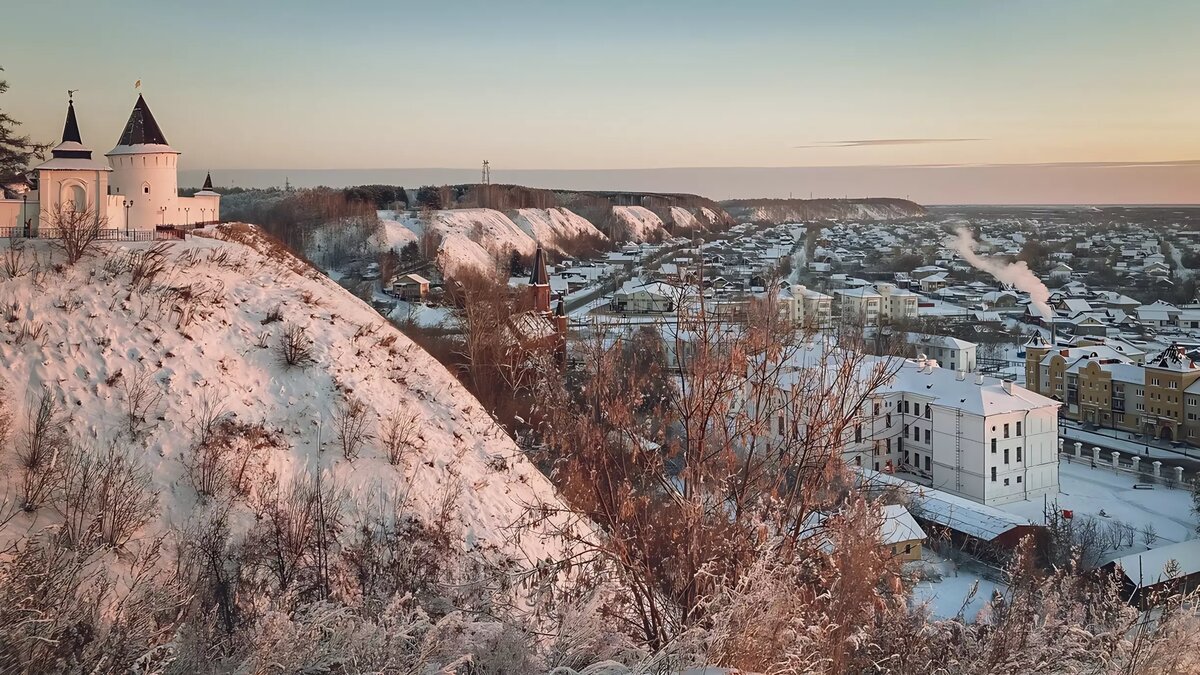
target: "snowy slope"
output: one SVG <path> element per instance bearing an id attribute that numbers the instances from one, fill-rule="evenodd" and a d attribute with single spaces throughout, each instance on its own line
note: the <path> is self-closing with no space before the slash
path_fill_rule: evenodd
<path id="1" fill-rule="evenodd" d="M 215 398 L 240 422 L 260 423 L 284 441 L 266 451 L 264 471 L 273 471 L 285 482 L 305 469 L 322 468 L 350 490 L 352 503 L 381 503 L 390 497 L 407 497 L 410 509 L 428 519 L 440 512 L 444 498 L 455 504 L 464 548 L 494 546 L 508 554 L 533 560 L 557 549 L 557 540 L 526 536 L 517 544 L 508 543 L 505 529 L 533 502 L 556 499 L 552 486 L 519 452 L 515 444 L 447 370 L 358 299 L 267 240 L 252 226 L 234 225 L 180 242 L 169 245 L 165 271 L 144 290 L 135 289 L 128 272 L 105 270 L 105 260 L 148 249 L 152 243 L 122 245 L 40 280 L 31 275 L 0 281 L 0 294 L 14 319 L 0 326 L 0 389 L 19 420 L 25 419 L 27 400 L 45 385 L 58 395 L 72 414 L 71 427 L 76 437 L 99 449 L 113 444 L 131 448 L 153 474 L 153 488 L 160 493 L 161 518 L 149 528 L 183 527 L 199 501 L 181 462 L 192 445 L 194 417 L 204 397 Z M 391 466 L 376 442 L 368 442 L 355 461 L 344 460 L 332 429 L 335 406 L 350 394 L 372 408 L 371 420 L 399 409 L 418 416 L 421 439 L 401 466 Z M 162 397 L 141 440 L 129 440 L 122 421 L 125 396 L 121 381 L 147 374 Z M 306 367 L 285 367 L 275 348 L 286 324 L 304 325 L 313 339 L 314 362 Z M 0 494 L 19 492 L 13 455 L 0 453 Z M 53 510 L 45 507 L 24 518 L 35 528 L 55 521 Z M 234 522 L 244 529 L 253 520 L 247 505 L 236 505 Z M 20 339 L 23 326 L 42 329 L 41 339 Z M 263 323 L 276 306 L 282 309 L 283 321 Z M 257 345 L 264 331 L 268 348 Z"/>
<path id="2" fill-rule="evenodd" d="M 673 206 L 670 209 L 670 216 L 676 228 L 686 230 L 696 230 L 703 229 L 703 226 L 698 218 L 691 212 L 683 207 Z"/>
<path id="3" fill-rule="evenodd" d="M 553 208 L 549 209 L 520 209 L 516 211 L 515 223 L 528 235 L 548 248 L 561 251 L 559 244 L 560 240 L 581 236 L 597 237 L 607 239 L 591 222 L 565 208 Z"/>
<path id="4" fill-rule="evenodd" d="M 663 221 L 650 210 L 640 206 L 613 206 L 613 215 L 619 228 L 624 230 L 626 236 L 617 238 L 621 238 L 636 242 L 645 242 L 656 238 L 665 233 Z"/>

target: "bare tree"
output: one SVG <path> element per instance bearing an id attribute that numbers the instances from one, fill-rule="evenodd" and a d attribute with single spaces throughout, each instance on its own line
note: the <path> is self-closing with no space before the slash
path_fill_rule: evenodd
<path id="1" fill-rule="evenodd" d="M 139 438 L 150 428 L 152 419 L 158 415 L 158 411 L 163 395 L 162 390 L 150 371 L 143 371 L 122 378 L 122 386 L 124 397 L 124 407 L 126 430 L 131 439 Z"/>
<path id="2" fill-rule="evenodd" d="M 78 205 L 69 202 L 58 205 L 43 217 L 44 222 L 58 245 L 67 257 L 67 264 L 73 265 L 91 250 L 102 235 L 104 229 L 107 225 L 108 219 L 99 215 L 94 205 Z"/>
<path id="3" fill-rule="evenodd" d="M 1153 547 L 1157 542 L 1159 536 L 1153 524 L 1147 521 L 1141 530 L 1142 540 L 1145 545 L 1148 549 Z"/>
<path id="4" fill-rule="evenodd" d="M 52 483 L 57 457 L 67 448 L 67 416 L 61 407 L 54 393 L 48 389 L 43 389 L 35 402 L 31 402 L 27 426 L 23 441 L 17 453 L 18 462 L 21 473 L 22 495 L 22 510 L 33 511 L 43 504 Z"/>
<path id="5" fill-rule="evenodd" d="M 370 427 L 370 409 L 364 402 L 354 397 L 349 397 L 337 404 L 334 415 L 334 423 L 337 436 L 342 449 L 343 456 L 348 460 L 352 460 L 356 458 L 361 450 L 362 445 L 373 437 Z"/>
<path id="6" fill-rule="evenodd" d="M 400 465 L 408 451 L 414 447 L 419 435 L 419 417 L 414 413 L 409 413 L 401 409 L 397 409 L 385 417 L 382 423 L 381 441 L 390 465 Z"/>
<path id="7" fill-rule="evenodd" d="M 849 484 L 843 454 L 855 426 L 866 413 L 871 395 L 890 378 L 900 363 L 864 355 L 860 332 L 845 331 L 837 349 L 823 346 L 788 323 L 773 301 L 754 304 L 741 314 L 725 314 L 697 295 L 680 302 L 673 322 L 660 328 L 667 344 L 662 364 L 630 367 L 621 336 L 598 329 L 575 356 L 582 364 L 569 388 L 552 379 L 539 385 L 540 414 L 546 421 L 545 447 L 559 486 L 571 508 L 539 511 L 530 524 L 549 525 L 548 514 L 597 522 L 602 535 L 585 528 L 566 527 L 561 532 L 588 553 L 564 562 L 568 565 L 618 570 L 627 590 L 625 611 L 613 616 L 654 648 L 662 647 L 705 620 L 704 601 L 719 580 L 733 582 L 747 571 L 765 538 L 774 535 L 777 556 L 815 555 L 811 516 L 816 510 L 838 508 Z"/>
<path id="8" fill-rule="evenodd" d="M 297 323 L 286 323 L 282 332 L 277 350 L 284 363 L 289 367 L 300 366 L 305 366 L 313 360 L 312 347 L 312 341 L 309 336 L 307 328 Z"/>

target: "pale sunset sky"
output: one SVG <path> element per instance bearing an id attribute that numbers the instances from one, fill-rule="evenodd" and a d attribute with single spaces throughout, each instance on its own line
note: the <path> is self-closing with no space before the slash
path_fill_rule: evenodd
<path id="1" fill-rule="evenodd" d="M 956 0 L 813 2 L 790 0 L 604 0 L 285 1 L 281 0 L 183 2 L 47 0 L 7 7 L 0 63 L 11 86 L 0 105 L 39 140 L 58 140 L 68 89 L 78 89 L 75 100 L 85 142 L 102 154 L 114 145 L 136 97 L 135 80 L 181 159 L 181 168 L 195 172 L 256 169 L 325 177 L 309 170 L 454 168 L 476 170 L 485 157 L 506 182 L 611 180 L 613 188 L 709 191 L 710 196 L 914 194 L 930 203 L 1119 201 L 1200 203 L 1200 2 L 1155 0 Z M 752 175 L 747 168 L 803 168 Z M 742 167 L 726 174 L 682 169 Z M 252 185 L 254 171 L 228 172 Z M 843 166 L 824 175 L 809 169 Z"/>

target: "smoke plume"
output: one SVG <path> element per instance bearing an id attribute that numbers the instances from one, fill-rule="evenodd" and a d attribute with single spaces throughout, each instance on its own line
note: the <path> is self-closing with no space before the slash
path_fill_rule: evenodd
<path id="1" fill-rule="evenodd" d="M 957 237 L 949 243 L 972 267 L 989 274 L 999 281 L 1006 283 L 1029 295 L 1033 306 L 1043 319 L 1055 316 L 1049 305 L 1050 293 L 1046 286 L 1028 267 L 1025 261 L 1005 263 L 987 259 L 980 256 L 974 251 L 975 241 L 970 231 L 965 227 L 959 226 L 956 231 Z"/>

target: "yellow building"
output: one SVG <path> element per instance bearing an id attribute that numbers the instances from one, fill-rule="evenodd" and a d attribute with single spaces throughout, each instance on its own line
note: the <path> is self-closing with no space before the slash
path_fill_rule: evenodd
<path id="1" fill-rule="evenodd" d="M 1052 347 L 1039 335 L 1026 342 L 1026 388 L 1062 402 L 1061 414 L 1069 419 L 1101 427 L 1121 429 L 1165 441 L 1183 441 L 1200 445 L 1200 367 L 1181 346 L 1174 344 L 1139 365 L 1119 352 L 1104 345 Z"/>

